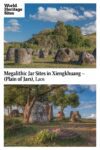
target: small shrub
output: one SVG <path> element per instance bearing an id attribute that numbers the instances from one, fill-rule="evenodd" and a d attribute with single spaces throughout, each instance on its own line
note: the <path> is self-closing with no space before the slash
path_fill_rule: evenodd
<path id="1" fill-rule="evenodd" d="M 14 119 L 6 118 L 4 121 L 5 137 L 6 136 L 16 135 L 18 131 L 19 133 L 20 131 L 23 127 L 23 125 L 21 121 L 16 119 Z"/>
<path id="2" fill-rule="evenodd" d="M 5 128 L 6 127 L 18 125 L 22 125 L 22 122 L 20 120 L 12 118 L 5 118 L 4 121 Z"/>
<path id="3" fill-rule="evenodd" d="M 52 142 L 55 138 L 56 140 L 57 134 L 52 132 L 51 132 L 47 129 L 45 129 L 36 134 L 36 136 L 34 138 L 34 144 L 44 144 L 50 142 Z"/>

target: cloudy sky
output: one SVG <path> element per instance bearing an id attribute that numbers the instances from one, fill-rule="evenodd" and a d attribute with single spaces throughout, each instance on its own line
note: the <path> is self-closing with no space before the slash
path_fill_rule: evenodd
<path id="1" fill-rule="evenodd" d="M 66 117 L 67 115 L 67 118 L 70 114 L 70 111 L 79 111 L 82 117 L 85 118 L 96 118 L 96 86 L 94 85 L 68 85 L 69 89 L 73 91 L 76 91 L 79 97 L 80 101 L 80 105 L 76 108 L 72 108 L 69 106 L 66 108 L 65 108 L 64 112 Z M 60 111 L 60 108 L 59 107 L 55 107 L 54 109 L 54 113 L 56 117 L 58 111 Z"/>
<path id="2" fill-rule="evenodd" d="M 54 28 L 55 25 L 57 21 L 62 21 L 66 24 L 72 25 L 74 26 L 78 26 L 81 28 L 82 34 L 90 34 L 96 32 L 96 5 L 94 4 L 26 4 L 25 9 L 25 18 L 5 18 L 4 21 L 5 32 L 4 35 L 4 40 L 9 42 L 12 41 L 24 41 L 30 38 L 32 35 L 37 33 L 43 30 L 43 29 Z"/>

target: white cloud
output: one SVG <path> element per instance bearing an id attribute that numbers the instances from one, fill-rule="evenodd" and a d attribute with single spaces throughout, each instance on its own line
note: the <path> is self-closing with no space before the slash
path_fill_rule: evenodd
<path id="1" fill-rule="evenodd" d="M 84 11 L 84 16 L 88 18 L 91 18 L 96 16 L 96 12 L 94 11 Z"/>
<path id="2" fill-rule="evenodd" d="M 89 89 L 93 92 L 97 91 L 96 90 L 96 85 L 89 85 Z"/>
<path id="3" fill-rule="evenodd" d="M 31 15 L 30 16 L 31 18 L 45 21 L 55 22 L 59 21 L 63 21 L 66 22 L 64 21 L 78 20 L 79 18 L 78 14 L 77 16 L 77 11 L 75 9 L 71 8 L 70 9 L 68 8 L 61 8 L 58 10 L 55 8 L 48 7 L 47 9 L 43 8 L 44 7 L 39 7 L 38 10 L 37 14 Z"/>
<path id="4" fill-rule="evenodd" d="M 10 19 L 12 20 L 9 20 L 9 23 L 13 26 L 19 26 L 20 24 L 19 25 L 18 20 L 14 19 Z"/>
<path id="5" fill-rule="evenodd" d="M 78 108 L 78 109 L 82 110 L 83 109 L 93 109 L 94 108 L 95 110 L 96 106 L 96 103 L 92 102 L 86 103 L 88 102 L 81 102 L 81 103 Z"/>
<path id="6" fill-rule="evenodd" d="M 85 9 L 83 8 L 81 8 L 82 14 L 80 14 L 80 11 L 73 8 L 64 7 L 58 8 L 60 9 L 50 7 L 46 8 L 42 7 L 39 7 L 37 13 L 32 15 L 33 14 L 30 14 L 30 18 L 31 18 L 44 21 L 56 22 L 59 21 L 67 22 L 70 21 L 76 21 L 82 19 L 95 17 L 96 13 L 95 15 L 95 11 L 85 11 Z"/>
<path id="7" fill-rule="evenodd" d="M 84 85 L 80 86 L 87 90 L 88 89 L 93 92 L 97 91 L 96 90 L 96 85 Z"/>
<path id="8" fill-rule="evenodd" d="M 7 22 L 9 23 L 6 25 L 4 30 L 6 31 L 4 32 L 11 32 L 9 31 L 14 32 L 18 32 L 20 29 L 20 25 L 17 19 L 11 19 Z"/>
<path id="9" fill-rule="evenodd" d="M 92 119 L 96 119 L 96 114 L 92 113 L 92 114 L 86 117 L 87 118 Z"/>
<path id="10" fill-rule="evenodd" d="M 77 91 L 77 87 L 81 88 L 79 89 L 81 90 L 78 90 L 83 92 L 89 89 L 90 91 L 95 92 L 96 90 L 96 85 L 68 85 L 69 90 L 76 91 Z"/>
<path id="11" fill-rule="evenodd" d="M 91 34 L 96 32 L 96 21 L 92 22 L 89 22 L 91 23 L 87 24 L 83 27 L 81 27 L 81 31 L 83 35 L 86 35 Z"/>

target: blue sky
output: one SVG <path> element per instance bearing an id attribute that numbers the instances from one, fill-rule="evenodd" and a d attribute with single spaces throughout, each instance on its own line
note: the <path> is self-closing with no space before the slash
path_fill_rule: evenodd
<path id="1" fill-rule="evenodd" d="M 45 29 L 51 28 L 55 28 L 54 27 L 57 21 L 62 21 L 66 24 L 69 24 L 75 26 L 80 26 L 83 35 L 84 34 L 90 34 L 95 32 L 96 30 L 96 22 L 95 24 L 96 18 L 96 5 L 94 4 L 26 4 L 25 7 L 25 18 L 5 18 L 4 21 L 5 32 L 4 33 L 4 40 L 9 42 L 14 41 L 20 41 L 18 42 L 24 41 L 32 37 L 33 34 L 36 34 L 41 31 Z"/>
<path id="2" fill-rule="evenodd" d="M 69 89 L 73 91 L 76 91 L 79 97 L 80 103 L 80 105 L 76 108 L 71 108 L 69 105 L 68 107 L 64 109 L 65 116 L 68 117 L 70 115 L 70 111 L 79 111 L 82 117 L 85 118 L 96 118 L 96 86 L 94 85 L 68 85 Z M 54 111 L 55 116 L 56 116 L 58 111 L 60 111 L 60 107 L 56 107 L 55 106 Z"/>

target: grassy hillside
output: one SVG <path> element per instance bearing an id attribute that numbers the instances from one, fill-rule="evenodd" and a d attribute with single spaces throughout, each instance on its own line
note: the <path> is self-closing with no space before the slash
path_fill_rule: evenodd
<path id="1" fill-rule="evenodd" d="M 91 34 L 84 36 L 92 41 L 91 42 L 95 45 L 96 45 L 96 33 Z"/>
<path id="2" fill-rule="evenodd" d="M 34 35 L 28 40 L 22 43 L 15 43 L 17 42 L 11 43 L 5 43 L 5 46 L 4 53 L 6 53 L 8 48 L 11 47 L 15 47 L 19 48 L 20 47 L 31 48 L 35 51 L 39 50 L 40 49 L 44 49 L 46 51 L 50 50 L 52 51 L 56 51 L 60 48 L 62 48 L 67 47 L 72 49 L 78 53 L 80 53 L 80 51 L 85 51 L 83 50 L 90 51 L 91 53 L 96 46 L 96 33 L 89 35 L 85 35 L 87 36 L 82 35 L 81 30 L 79 27 L 76 27 L 68 25 L 64 25 L 64 23 L 62 22 L 57 22 L 57 23 L 54 28 L 55 29 L 46 29 L 42 31 L 35 35 Z"/>

